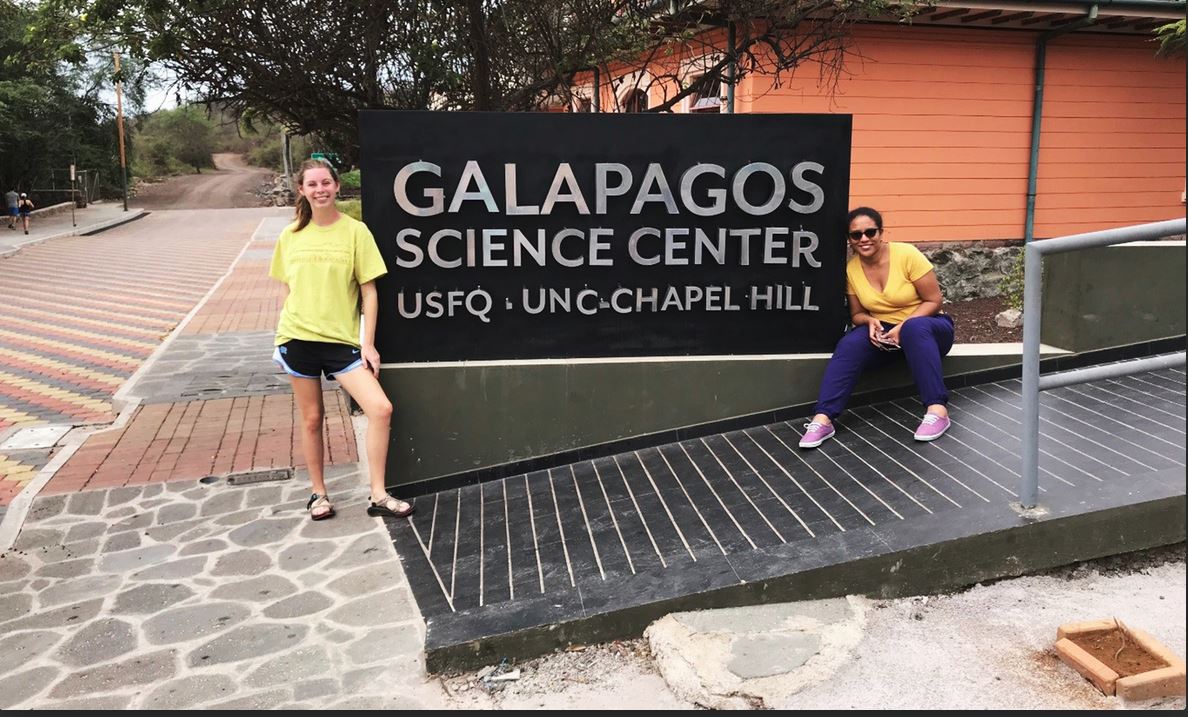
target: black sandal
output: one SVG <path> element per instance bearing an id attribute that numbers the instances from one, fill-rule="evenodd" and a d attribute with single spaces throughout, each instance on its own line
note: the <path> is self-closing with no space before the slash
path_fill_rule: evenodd
<path id="1" fill-rule="evenodd" d="M 378 502 L 372 499 L 367 511 L 368 516 L 383 516 L 395 518 L 403 518 L 408 516 L 415 512 L 415 506 L 405 501 L 393 497 L 390 495 L 387 494 Z"/>

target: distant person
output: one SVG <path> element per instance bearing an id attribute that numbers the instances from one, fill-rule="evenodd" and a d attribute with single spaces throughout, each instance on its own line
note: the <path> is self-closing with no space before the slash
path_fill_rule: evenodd
<path id="1" fill-rule="evenodd" d="M 919 441 L 933 441 L 945 433 L 950 425 L 947 408 L 948 397 L 941 368 L 941 358 L 950 351 L 955 337 L 952 318 L 941 311 L 943 297 L 931 262 L 912 244 L 885 241 L 881 214 L 872 208 L 862 207 L 850 211 L 847 235 L 853 255 L 846 265 L 848 302 L 853 328 L 839 340 L 825 371 L 814 415 L 798 446 L 813 449 L 835 435 L 833 421 L 843 411 L 855 385 L 864 370 L 894 362 L 902 356 L 907 361 L 926 412 L 913 437 Z"/>
<path id="2" fill-rule="evenodd" d="M 8 228 L 15 231 L 16 227 L 17 218 L 19 215 L 19 202 L 20 196 L 13 188 L 5 194 L 8 222 Z"/>
<path id="3" fill-rule="evenodd" d="M 18 207 L 19 212 L 23 225 L 25 235 L 29 235 L 29 216 L 35 207 L 32 201 L 28 199 L 27 193 L 21 193 L 19 198 Z"/>
<path id="4" fill-rule="evenodd" d="M 327 494 L 324 477 L 322 374 L 340 383 L 363 410 L 368 419 L 366 446 L 370 475 L 370 504 L 366 512 L 371 516 L 405 517 L 415 511 L 412 505 L 388 494 L 384 483 L 392 406 L 378 381 L 380 357 L 373 344 L 378 310 L 375 280 L 388 272 L 370 230 L 361 222 L 339 212 L 335 202 L 340 186 L 337 174 L 329 162 L 313 159 L 305 161 L 296 177 L 296 220 L 282 231 L 274 251 L 269 275 L 287 285 L 288 291 L 278 324 L 274 360 L 288 373 L 303 424 L 302 447 L 314 491 L 306 507 L 314 521 L 333 517 L 335 510 Z M 364 335 L 360 341 L 360 299 L 364 318 Z"/>

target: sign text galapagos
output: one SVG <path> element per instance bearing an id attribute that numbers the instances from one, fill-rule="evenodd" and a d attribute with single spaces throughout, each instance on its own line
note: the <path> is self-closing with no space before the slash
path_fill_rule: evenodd
<path id="1" fill-rule="evenodd" d="M 455 182 L 443 182 L 442 166 L 428 161 L 409 162 L 397 172 L 393 185 L 395 201 L 406 215 L 422 217 L 457 214 L 468 209 L 504 217 L 550 216 L 591 217 L 583 225 L 558 228 L 444 227 L 428 233 L 411 226 L 396 231 L 396 267 L 415 270 L 428 264 L 438 269 L 532 267 L 547 268 L 612 267 L 620 260 L 641 267 L 786 265 L 792 268 L 820 268 L 818 234 L 802 227 L 782 225 L 712 227 L 680 225 L 679 216 L 714 217 L 723 215 L 764 217 L 785 209 L 805 216 L 823 207 L 826 195 L 819 182 L 826 168 L 819 163 L 805 160 L 785 169 L 766 162 L 748 162 L 732 170 L 717 163 L 697 163 L 676 171 L 653 162 L 640 174 L 620 162 L 599 162 L 584 166 L 558 162 L 544 196 L 525 197 L 519 187 L 516 162 L 487 167 L 470 159 Z M 746 286 L 742 296 L 729 283 L 616 287 L 611 291 L 572 287 L 552 288 L 524 286 L 520 297 L 502 297 L 504 308 L 532 314 L 570 312 L 590 315 L 607 310 L 622 314 L 635 312 L 776 310 L 783 311 L 817 311 L 810 284 L 802 282 L 799 286 L 772 284 Z M 488 323 L 497 301 L 490 292 L 478 287 L 467 290 L 400 290 L 397 304 L 402 318 L 439 318 L 468 313 Z M 627 228 L 597 225 L 599 217 L 643 214 L 651 208 L 674 220 Z M 499 172 L 503 191 L 496 193 L 487 177 L 491 171 Z M 626 253 L 613 250 L 622 241 Z"/>

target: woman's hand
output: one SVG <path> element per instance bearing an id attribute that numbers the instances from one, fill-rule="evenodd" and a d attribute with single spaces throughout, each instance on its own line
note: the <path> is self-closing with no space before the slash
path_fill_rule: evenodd
<path id="1" fill-rule="evenodd" d="M 873 346 L 879 347 L 881 343 L 880 340 L 883 331 L 881 322 L 873 317 L 869 317 L 867 322 L 869 333 L 869 339 Z"/>
<path id="2" fill-rule="evenodd" d="M 378 378 L 380 367 L 380 355 L 373 345 L 367 345 L 362 347 L 361 351 L 361 355 L 364 367 L 372 372 L 374 376 Z"/>
<path id="3" fill-rule="evenodd" d="M 895 325 L 892 329 L 881 334 L 882 341 L 883 343 L 895 346 L 899 346 L 899 336 L 903 323 Z"/>

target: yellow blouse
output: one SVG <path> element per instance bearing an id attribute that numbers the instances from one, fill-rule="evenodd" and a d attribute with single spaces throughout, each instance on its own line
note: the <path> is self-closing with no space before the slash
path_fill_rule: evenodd
<path id="1" fill-rule="evenodd" d="M 917 307 L 923 302 L 913 283 L 934 269 L 928 258 L 913 245 L 899 242 L 887 242 L 890 255 L 889 274 L 883 291 L 876 291 L 865 276 L 858 256 L 852 257 L 847 264 L 847 293 L 856 296 L 868 313 L 881 321 L 894 324 L 901 323 L 913 314 Z"/>

